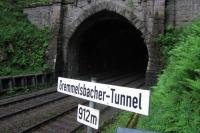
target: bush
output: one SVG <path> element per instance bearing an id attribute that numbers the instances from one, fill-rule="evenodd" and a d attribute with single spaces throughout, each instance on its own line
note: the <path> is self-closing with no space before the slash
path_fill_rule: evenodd
<path id="1" fill-rule="evenodd" d="M 169 39 L 174 37 L 169 37 L 167 33 L 163 38 L 164 40 L 167 39 L 169 44 L 175 43 L 174 47 L 166 53 L 171 57 L 169 57 L 166 68 L 160 76 L 157 85 L 153 87 L 153 91 L 151 104 L 151 112 L 149 117 L 142 117 L 139 122 L 138 128 L 142 128 L 154 131 L 165 132 L 188 133 L 195 133 L 200 132 L 200 98 L 200 37 L 200 21 L 196 21 L 190 26 L 183 28 L 178 31 L 178 35 L 173 35 L 177 37 L 176 41 Z M 171 47 L 172 45 L 168 46 Z"/>
<path id="2" fill-rule="evenodd" d="M 7 54 L 9 58 L 5 61 L 1 62 L 0 71 L 0 76 L 28 73 L 32 73 L 44 71 L 47 69 L 47 64 L 46 66 L 44 57 L 46 49 L 48 45 L 49 31 L 48 29 L 39 30 L 34 26 L 30 24 L 26 18 L 27 17 L 23 14 L 21 9 L 16 6 L 11 4 L 7 1 L 1 1 L 0 4 L 0 11 L 1 9 L 0 16 L 0 50 Z"/>

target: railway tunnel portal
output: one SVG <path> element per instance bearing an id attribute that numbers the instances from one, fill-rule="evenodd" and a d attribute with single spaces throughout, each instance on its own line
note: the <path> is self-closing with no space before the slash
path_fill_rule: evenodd
<path id="1" fill-rule="evenodd" d="M 137 71 L 143 73 L 145 73 L 147 85 L 152 85 L 156 82 L 157 76 L 162 66 L 162 60 L 160 50 L 160 46 L 154 41 L 159 35 L 164 34 L 164 27 L 168 24 L 172 25 L 175 29 L 180 26 L 186 25 L 194 20 L 198 15 L 200 5 L 199 1 L 195 0 L 185 1 L 183 2 L 179 0 L 52 0 L 52 3 L 48 5 L 31 6 L 24 9 L 24 13 L 26 13 L 28 18 L 31 22 L 39 27 L 49 27 L 53 30 L 53 35 L 49 43 L 46 53 L 46 59 L 50 72 L 59 72 L 58 76 L 66 76 L 76 74 L 109 71 L 112 69 L 123 69 Z"/>
<path id="2" fill-rule="evenodd" d="M 129 8 L 122 6 L 114 2 L 109 1 L 92 4 L 79 13 L 78 17 L 71 22 L 71 24 L 67 25 L 65 29 L 67 34 L 64 34 L 63 49 L 63 61 L 65 65 L 64 68 L 66 72 L 66 76 L 71 76 L 81 74 L 109 72 L 130 72 L 134 73 L 141 74 L 146 77 L 146 82 L 148 79 L 148 72 L 150 72 L 151 67 L 151 63 L 148 61 L 151 61 L 149 51 L 154 51 L 149 47 L 150 43 L 148 38 L 150 34 L 145 26 L 144 22 L 139 19 Z M 149 66 L 150 70 L 147 70 Z"/>
<path id="3" fill-rule="evenodd" d="M 114 71 L 119 71 L 117 72 L 124 71 L 135 72 L 145 74 L 148 62 L 148 51 L 141 32 L 128 20 L 124 17 L 120 15 L 115 12 L 106 10 L 102 10 L 87 18 L 78 26 L 69 41 L 67 51 L 67 55 L 68 67 L 67 69 L 68 75 L 76 75 L 80 73 L 82 74 L 107 72 Z"/>
<path id="4" fill-rule="evenodd" d="M 155 83 L 160 67 L 160 55 L 159 46 L 153 41 L 156 36 L 163 33 L 164 21 L 163 17 L 164 3 L 160 3 L 160 0 L 152 1 L 135 0 L 132 4 L 126 0 L 74 0 L 72 1 L 62 0 L 62 2 L 57 2 L 52 5 L 52 11 L 48 21 L 53 29 L 53 37 L 49 44 L 47 52 L 47 62 L 51 71 L 60 72 L 59 76 L 71 76 L 80 74 L 99 73 L 113 71 L 128 71 L 142 74 L 145 76 L 145 80 L 148 85 L 151 85 Z M 162 7 L 158 10 L 154 10 L 157 6 Z"/>

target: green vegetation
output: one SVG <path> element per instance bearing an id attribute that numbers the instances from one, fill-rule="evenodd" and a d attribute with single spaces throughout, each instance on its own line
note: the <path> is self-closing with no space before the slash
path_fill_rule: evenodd
<path id="1" fill-rule="evenodd" d="M 124 111 L 116 115 L 116 118 L 113 123 L 109 123 L 103 130 L 102 133 L 116 133 L 117 128 L 120 127 L 126 127 L 128 121 L 132 115 L 133 113 L 126 111 Z"/>
<path id="2" fill-rule="evenodd" d="M 0 3 L 0 11 L 1 9 L 0 16 L 0 52 L 3 52 L 6 57 L 6 59 L 0 62 L 1 63 L 0 68 L 0 76 L 10 75 L 14 75 L 28 73 L 33 73 L 45 71 L 47 69 L 47 65 L 45 63 L 45 57 L 44 59 L 46 49 L 48 45 L 48 40 L 50 33 L 48 29 L 47 28 L 40 30 L 38 29 L 34 26 L 29 23 L 22 11 L 20 3 L 21 5 L 24 1 L 24 5 L 25 4 L 25 0 L 1 0 Z M 33 0 L 26 0 L 26 4 L 31 3 Z M 42 0 L 35 0 L 34 1 L 38 2 Z"/>
<path id="3" fill-rule="evenodd" d="M 161 43 L 164 44 L 164 53 L 166 60 L 167 58 L 166 65 L 167 63 L 165 70 L 163 70 L 163 74 L 161 75 L 157 84 L 153 89 L 152 97 L 151 102 L 151 110 L 150 116 L 146 117 L 141 117 L 137 128 L 147 129 L 147 130 L 163 132 L 189 133 L 196 133 L 200 132 L 200 84 L 200 21 L 198 20 L 191 25 L 187 27 L 182 28 L 176 31 L 171 31 L 166 34 L 160 38 Z"/>
<path id="4" fill-rule="evenodd" d="M 165 32 L 165 35 L 162 35 L 155 40 L 156 43 L 160 45 L 162 54 L 162 61 L 164 62 L 164 66 L 166 66 L 168 64 L 168 60 L 170 56 L 170 51 L 174 48 L 174 44 L 175 44 L 180 41 L 181 41 L 180 34 L 182 31 L 181 29 L 175 30 L 174 29 L 171 25 L 168 25 L 165 30 L 166 34 Z"/>
<path id="5" fill-rule="evenodd" d="M 53 0 L 1 0 L 0 3 L 0 5 L 6 5 L 10 7 L 10 6 L 21 7 L 32 5 L 36 5 L 49 4 L 53 2 Z"/>

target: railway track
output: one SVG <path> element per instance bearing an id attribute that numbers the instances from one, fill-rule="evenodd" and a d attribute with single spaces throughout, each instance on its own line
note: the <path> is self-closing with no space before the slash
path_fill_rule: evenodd
<path id="1" fill-rule="evenodd" d="M 102 105 L 99 106 L 104 106 L 103 110 L 101 109 L 99 110 L 102 110 L 100 115 L 101 115 L 100 123 L 99 128 L 98 130 L 95 130 L 95 133 L 100 133 L 105 126 L 107 126 L 108 123 L 113 122 L 113 121 L 118 113 L 122 111 L 122 110 L 111 107 L 106 106 Z M 141 78 L 136 79 L 131 82 L 128 82 L 122 85 L 123 86 L 135 88 L 144 88 L 145 86 L 144 82 L 144 78 L 141 77 Z M 82 125 L 80 125 L 74 129 L 71 133 L 85 133 L 87 131 L 87 127 L 81 124 Z M 117 84 L 115 85 L 119 85 L 121 84 Z M 76 119 L 76 116 L 75 117 Z"/>
<path id="2" fill-rule="evenodd" d="M 51 89 L 44 90 L 30 94 L 24 95 L 20 97 L 20 96 L 13 98 L 0 100 L 0 132 L 16 133 L 35 132 L 53 132 L 58 127 L 54 126 L 51 126 L 52 124 L 57 125 L 61 125 L 62 129 L 59 133 L 63 131 L 68 132 L 74 132 L 82 128 L 84 126 L 76 122 L 76 119 L 72 120 L 76 114 L 77 105 L 80 103 L 83 104 L 87 104 L 87 101 L 86 101 L 66 95 L 59 93 L 57 93 L 55 88 L 49 88 Z M 142 80 L 140 75 L 134 76 L 130 74 L 126 74 L 118 76 L 115 74 L 99 74 L 101 75 L 96 75 L 101 83 L 108 83 L 116 85 L 120 85 L 137 84 L 135 82 Z M 98 108 L 104 112 L 110 108 L 102 105 L 98 105 L 97 109 Z M 89 75 L 78 78 L 84 80 L 89 80 Z M 66 129 L 66 126 L 62 127 L 67 122 L 72 122 Z M 60 120 L 62 124 L 58 124 Z"/>

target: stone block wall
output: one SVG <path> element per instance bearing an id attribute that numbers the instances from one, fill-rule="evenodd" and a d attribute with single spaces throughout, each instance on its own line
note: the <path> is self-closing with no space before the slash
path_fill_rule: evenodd
<path id="1" fill-rule="evenodd" d="M 35 25 L 39 28 L 49 27 L 51 30 L 53 34 L 52 33 L 52 38 L 50 38 L 49 44 L 46 53 L 46 60 L 48 65 L 50 69 L 50 71 L 54 71 L 56 64 L 57 55 L 59 51 L 57 51 L 60 38 L 60 30 L 62 26 L 61 25 L 62 17 L 61 19 L 62 13 L 61 15 L 62 5 L 60 1 L 61 0 L 54 0 L 54 3 L 48 5 L 32 6 L 24 8 L 24 13 L 27 14 L 27 17 L 31 23 Z"/>
<path id="2" fill-rule="evenodd" d="M 50 27 L 52 24 L 52 16 L 53 10 L 52 5 L 43 5 L 45 6 L 29 7 L 24 8 L 24 13 L 27 14 L 27 17 L 30 22 L 35 25 L 39 27 L 40 28 L 46 27 Z"/>
<path id="3" fill-rule="evenodd" d="M 174 25 L 174 27 L 177 27 L 189 24 L 190 23 L 197 18 L 200 14 L 200 0 L 167 0 L 166 3 L 166 21 L 169 25 L 170 24 Z"/>
<path id="4" fill-rule="evenodd" d="M 134 24 L 143 34 L 144 39 L 148 49 L 149 55 L 149 59 L 146 77 L 148 78 L 148 84 L 155 83 L 156 78 L 161 66 L 162 62 L 160 56 L 160 50 L 159 45 L 155 44 L 154 38 L 155 38 L 160 34 L 164 34 L 164 28 L 166 24 L 171 24 L 175 27 L 181 26 L 189 23 L 197 17 L 200 12 L 200 0 L 56 0 L 50 5 L 44 5 L 42 6 L 25 8 L 23 13 L 26 13 L 29 20 L 34 24 L 41 28 L 46 26 L 51 28 L 53 32 L 53 37 L 51 38 L 47 52 L 47 60 L 49 67 L 52 71 L 56 71 L 56 68 L 60 70 L 60 69 L 65 70 L 67 69 L 68 42 L 70 38 L 80 24 L 84 20 L 98 10 L 93 8 L 102 8 L 108 9 L 112 11 L 116 11 L 120 14 L 126 18 L 130 18 L 132 22 L 132 16 L 124 12 L 132 12 L 136 16 L 137 20 Z M 113 1 L 113 6 L 111 5 Z"/>

